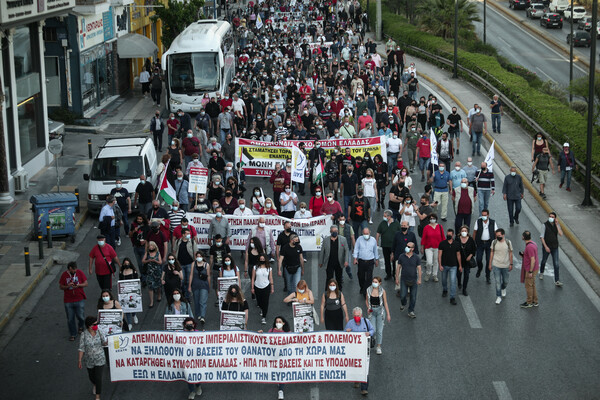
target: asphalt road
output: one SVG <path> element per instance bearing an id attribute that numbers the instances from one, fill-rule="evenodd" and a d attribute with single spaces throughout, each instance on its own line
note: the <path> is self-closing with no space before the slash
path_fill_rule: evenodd
<path id="1" fill-rule="evenodd" d="M 486 16 L 486 41 L 495 47 L 501 55 L 505 57 L 512 63 L 522 66 L 535 73 L 543 80 L 552 80 L 564 86 L 569 86 L 569 56 L 532 34 L 521 26 L 497 11 L 492 7 L 488 5 Z M 549 35 L 555 35 L 557 40 L 566 42 L 566 36 L 570 28 L 567 21 L 562 29 L 550 29 L 546 30 Z M 574 79 L 587 75 L 587 68 L 574 64 Z M 477 35 L 483 39 L 483 22 L 476 22 L 475 26 Z M 527 19 L 524 11 L 509 11 L 522 17 L 524 23 L 533 23 Z M 579 55 L 586 51 L 589 55 L 589 48 L 574 48 L 574 55 Z M 478 7 L 482 18 L 483 3 L 477 2 Z M 539 19 L 532 22 L 539 24 Z"/>
<path id="2" fill-rule="evenodd" d="M 495 287 L 472 273 L 468 297 L 458 296 L 458 306 L 452 306 L 441 295 L 441 283 L 424 282 L 419 290 L 415 321 L 399 310 L 399 299 L 390 295 L 391 322 L 384 329 L 383 355 L 371 357 L 369 396 L 381 398 L 450 399 L 478 398 L 520 399 L 600 399 L 600 383 L 597 378 L 597 368 L 600 363 L 600 341 L 596 333 L 600 328 L 600 313 L 598 296 L 590 291 L 571 263 L 562 254 L 561 279 L 565 285 L 561 290 L 553 285 L 552 267 L 548 264 L 546 280 L 538 281 L 540 304 L 538 308 L 523 310 L 518 307 L 525 299 L 525 290 L 519 282 L 520 266 L 516 255 L 515 269 L 510 273 L 508 295 L 501 305 L 495 305 Z M 91 388 L 86 372 L 77 369 L 77 342 L 69 342 L 58 279 L 63 267 L 56 265 L 14 319 L 23 323 L 10 334 L 5 331 L 0 338 L 0 385 L 3 389 L 3 399 L 37 398 L 92 399 Z M 104 399 L 138 399 L 187 398 L 187 389 L 183 383 L 124 382 L 112 384 L 106 372 Z M 310 399 L 361 398 L 360 394 L 349 383 L 287 384 L 286 399 Z M 521 232 L 528 228 L 537 238 L 541 223 L 525 205 L 519 224 L 509 229 L 506 207 L 499 193 L 491 198 L 492 217 L 505 229 L 517 252 L 524 247 L 520 239 Z M 203 398 L 228 397 L 249 399 L 276 398 L 277 386 L 254 384 L 205 384 Z M 90 217 L 79 233 L 75 244 L 69 244 L 69 249 L 79 253 L 78 264 L 87 272 L 87 254 L 96 241 L 95 221 Z M 140 323 L 133 330 L 161 330 L 165 300 L 139 315 Z M 326 273 L 318 270 L 315 253 L 309 255 L 305 278 L 317 297 L 321 295 Z M 282 279 L 275 277 L 276 291 L 270 301 L 269 324 L 277 314 L 291 318 L 291 309 L 283 304 Z M 356 306 L 364 307 L 364 300 L 358 293 L 358 282 L 345 277 L 344 288 L 349 310 Z M 75 163 L 77 158 L 86 157 L 85 135 L 74 135 L 73 140 L 67 143 L 66 154 Z M 93 277 L 87 292 L 86 314 L 93 315 L 100 290 Z M 218 329 L 217 310 L 211 293 L 206 330 Z M 261 329 L 259 311 L 250 300 L 249 330 Z M 465 163 L 470 144 L 464 133 L 459 160 Z M 120 257 L 133 256 L 129 242 L 125 239 L 118 251 Z M 497 186 L 501 188 L 504 166 L 496 166 Z M 84 185 L 80 175 L 73 173 L 66 180 Z M 423 185 L 416 177 L 412 192 L 421 194 Z M 450 209 L 445 227 L 453 225 L 453 213 Z M 386 280 L 383 286 L 391 295 L 394 285 Z M 264 180 L 250 179 L 248 185 L 264 184 Z M 249 297 L 249 282 L 244 280 L 245 294 Z M 372 230 L 381 219 L 381 213 L 377 213 Z M 448 106 L 442 101 L 445 115 Z M 147 293 L 143 304 L 148 305 Z M 376 274 L 385 275 L 380 269 Z"/>

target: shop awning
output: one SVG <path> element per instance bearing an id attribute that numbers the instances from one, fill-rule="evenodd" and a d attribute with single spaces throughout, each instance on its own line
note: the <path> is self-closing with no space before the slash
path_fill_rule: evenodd
<path id="1" fill-rule="evenodd" d="M 120 58 L 145 58 L 154 56 L 158 49 L 157 45 L 150 39 L 142 35 L 134 33 L 129 33 L 117 39 L 117 52 Z"/>

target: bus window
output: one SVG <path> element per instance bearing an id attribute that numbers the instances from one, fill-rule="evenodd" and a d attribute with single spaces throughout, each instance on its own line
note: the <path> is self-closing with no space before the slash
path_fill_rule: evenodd
<path id="1" fill-rule="evenodd" d="M 219 81 L 219 64 L 218 53 L 206 53 L 182 53 L 170 55 L 168 58 L 170 75 L 170 88 L 173 93 L 182 94 L 192 94 L 197 92 L 217 90 Z"/>

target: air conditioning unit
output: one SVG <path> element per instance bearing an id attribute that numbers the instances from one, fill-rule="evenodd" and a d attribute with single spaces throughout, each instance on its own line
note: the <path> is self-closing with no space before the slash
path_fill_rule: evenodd
<path id="1" fill-rule="evenodd" d="M 21 193 L 26 191 L 28 189 L 29 185 L 29 177 L 27 172 L 25 171 L 21 171 L 14 175 L 15 188 L 15 192 Z"/>

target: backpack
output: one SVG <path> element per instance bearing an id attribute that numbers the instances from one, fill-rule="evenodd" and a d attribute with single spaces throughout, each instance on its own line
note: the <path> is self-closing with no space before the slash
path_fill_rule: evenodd
<path id="1" fill-rule="evenodd" d="M 513 251 L 512 246 L 512 244 L 510 240 L 506 239 L 506 240 L 508 247 L 509 251 L 511 252 Z M 495 246 L 498 241 L 497 239 L 494 239 L 492 243 L 492 251 L 495 251 Z"/>

